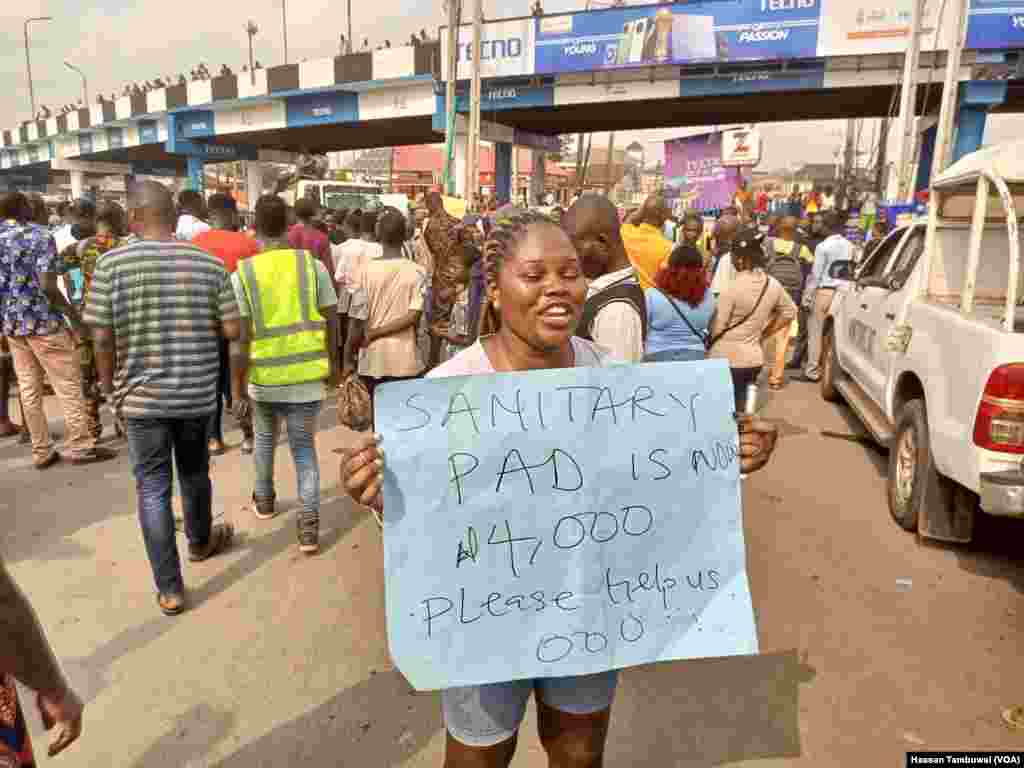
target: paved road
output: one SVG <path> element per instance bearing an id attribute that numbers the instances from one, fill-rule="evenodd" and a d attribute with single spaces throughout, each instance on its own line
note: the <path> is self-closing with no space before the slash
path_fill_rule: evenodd
<path id="1" fill-rule="evenodd" d="M 1 548 L 36 607 L 72 679 L 88 700 L 85 735 L 60 765 L 162 768 L 283 766 L 440 767 L 444 737 L 437 696 L 413 693 L 389 662 L 384 631 L 380 536 L 372 519 L 338 497 L 335 450 L 347 436 L 337 427 L 322 433 L 324 553 L 313 560 L 298 555 L 291 515 L 263 524 L 240 512 L 248 491 L 248 469 L 237 452 L 217 460 L 214 472 L 217 513 L 234 518 L 243 535 L 231 555 L 185 569 L 194 607 L 185 616 L 170 620 L 158 615 L 134 507 L 133 483 L 126 459 L 89 469 L 60 467 L 41 475 L 29 469 L 24 448 L 0 442 L 0 510 L 6 522 Z M 766 414 L 780 422 L 784 436 L 772 466 L 745 482 L 744 499 L 750 573 L 763 653 L 756 657 L 659 665 L 625 672 L 615 706 L 607 766 L 807 766 L 902 765 L 906 749 L 1024 748 L 1024 732 L 1010 732 L 1000 722 L 1001 708 L 1024 702 L 1024 666 L 1020 662 L 1024 577 L 1019 554 L 1024 525 L 990 521 L 974 548 L 923 545 L 891 523 L 884 500 L 885 455 L 861 444 L 823 437 L 819 431 L 855 429 L 839 408 L 823 403 L 810 385 L 794 384 L 767 404 Z M 544 765 L 531 708 L 514 766 L 536 768 Z M 294 504 L 294 480 L 288 460 L 282 460 L 279 496 Z M 325 427 L 337 423 L 332 409 L 324 414 Z"/>

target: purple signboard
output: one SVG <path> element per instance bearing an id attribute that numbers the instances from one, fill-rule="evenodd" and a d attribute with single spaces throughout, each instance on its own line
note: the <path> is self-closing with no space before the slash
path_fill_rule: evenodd
<path id="1" fill-rule="evenodd" d="M 670 203 L 681 202 L 683 208 L 701 210 L 727 207 L 731 205 L 741 177 L 741 170 L 737 167 L 727 167 L 722 165 L 722 137 L 720 133 L 712 133 L 665 141 L 665 191 Z"/>

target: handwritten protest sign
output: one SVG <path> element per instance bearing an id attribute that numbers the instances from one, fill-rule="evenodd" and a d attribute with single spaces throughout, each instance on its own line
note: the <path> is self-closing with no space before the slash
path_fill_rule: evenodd
<path id="1" fill-rule="evenodd" d="M 421 690 L 548 676 L 580 675 L 663 660 L 753 654 L 759 649 L 745 564 L 733 389 L 724 360 L 428 379 L 383 385 L 375 394 L 377 431 L 383 435 L 386 460 L 384 498 L 387 628 L 393 659 L 411 683 Z"/>

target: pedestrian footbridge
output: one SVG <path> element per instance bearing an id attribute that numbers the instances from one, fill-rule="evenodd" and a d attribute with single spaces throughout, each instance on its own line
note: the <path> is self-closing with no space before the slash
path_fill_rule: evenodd
<path id="1" fill-rule="evenodd" d="M 499 198 L 507 189 L 512 145 L 555 148 L 558 134 L 583 132 L 816 119 L 884 117 L 893 112 L 903 71 L 908 21 L 896 11 L 910 2 L 893 2 L 894 10 L 865 14 L 837 0 L 703 0 L 686 4 L 643 6 L 488 22 L 483 35 L 482 139 L 496 143 L 496 179 Z M 159 89 L 0 131 L 0 184 L 30 186 L 53 171 L 71 171 L 72 184 L 86 172 L 182 174 L 201 185 L 203 164 L 239 160 L 285 160 L 300 152 L 320 152 L 439 142 L 445 130 L 446 46 L 437 42 L 301 62 Z M 1010 0 L 969 0 L 971 9 L 965 21 L 967 45 L 960 74 L 958 155 L 977 147 L 987 113 L 1024 108 L 1024 17 Z M 922 38 L 917 114 L 929 114 L 939 106 L 951 20 L 934 18 Z M 459 29 L 456 113 L 468 113 L 470 29 Z M 456 143 L 456 163 L 464 156 L 464 141 Z"/>

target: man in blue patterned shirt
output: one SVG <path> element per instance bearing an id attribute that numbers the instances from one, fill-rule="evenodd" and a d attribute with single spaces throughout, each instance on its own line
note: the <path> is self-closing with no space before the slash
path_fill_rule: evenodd
<path id="1" fill-rule="evenodd" d="M 49 468 L 62 458 L 53 446 L 44 405 L 44 371 L 60 401 L 65 417 L 65 444 L 71 463 L 86 464 L 113 459 L 117 453 L 97 447 L 81 386 L 76 344 L 85 331 L 77 312 L 58 288 L 58 275 L 66 271 L 52 236 L 45 227 L 31 223 L 31 207 L 25 195 L 14 191 L 0 198 L 0 332 L 7 338 L 18 379 L 25 421 L 31 437 L 34 464 L 39 469 Z"/>

